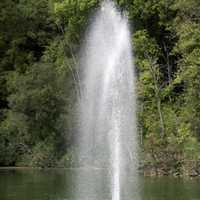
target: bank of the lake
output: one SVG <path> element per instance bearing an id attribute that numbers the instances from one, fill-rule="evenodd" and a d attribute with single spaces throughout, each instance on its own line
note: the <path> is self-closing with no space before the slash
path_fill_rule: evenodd
<path id="1" fill-rule="evenodd" d="M 200 160 L 198 159 L 190 159 L 192 158 L 187 156 L 183 153 L 170 152 L 159 150 L 161 151 L 154 152 L 150 152 L 143 155 L 143 159 L 141 160 L 139 169 L 144 176 L 165 176 L 182 177 L 199 178 L 200 176 Z"/>

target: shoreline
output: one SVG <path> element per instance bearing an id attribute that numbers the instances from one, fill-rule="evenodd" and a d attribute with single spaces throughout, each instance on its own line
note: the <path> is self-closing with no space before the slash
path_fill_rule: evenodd
<path id="1" fill-rule="evenodd" d="M 173 174 L 171 173 L 167 174 L 156 172 L 152 169 L 153 170 L 139 170 L 139 175 L 144 177 L 155 178 L 169 177 L 173 178 L 190 179 L 200 179 L 200 177 L 199 175 L 187 174 Z M 45 168 L 37 167 L 26 167 L 18 166 L 20 167 L 11 166 L 1 167 L 0 165 L 0 172 L 6 170 L 6 171 L 19 170 L 41 170 L 39 171 L 53 170 L 86 170 L 90 168 L 82 168 L 74 167 L 70 168 L 60 167 L 49 167 Z M 96 170 L 95 167 L 94 169 Z M 100 170 L 99 168 L 98 170 Z"/>

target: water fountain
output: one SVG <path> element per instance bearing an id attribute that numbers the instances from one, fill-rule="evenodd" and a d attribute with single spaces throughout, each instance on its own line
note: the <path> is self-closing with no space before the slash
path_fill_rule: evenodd
<path id="1" fill-rule="evenodd" d="M 79 104 L 79 123 L 78 148 L 78 157 L 79 163 L 82 169 L 78 171 L 76 181 L 75 200 L 94 200 L 108 198 L 101 195 L 105 192 L 104 184 L 105 178 L 109 183 L 107 189 L 110 195 L 109 199 L 115 200 L 126 199 L 131 199 L 138 200 L 137 183 L 137 144 L 136 129 L 135 106 L 136 102 L 135 97 L 135 87 L 133 61 L 133 57 L 131 49 L 130 33 L 127 18 L 120 13 L 112 2 L 108 1 L 104 1 L 101 6 L 87 34 L 86 41 L 82 50 L 80 65 L 81 75 L 81 87 L 82 95 Z M 135 181 L 131 186 L 136 185 L 130 188 L 130 181 Z"/>

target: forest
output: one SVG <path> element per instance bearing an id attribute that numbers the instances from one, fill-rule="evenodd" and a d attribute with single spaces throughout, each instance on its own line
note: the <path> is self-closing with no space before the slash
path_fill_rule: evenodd
<path id="1" fill-rule="evenodd" d="M 0 166 L 53 167 L 74 167 L 76 158 L 74 153 L 75 149 L 74 140 L 76 133 L 76 117 L 77 87 L 75 79 L 79 59 L 80 46 L 84 41 L 84 37 L 101 0 L 1 0 L 0 5 L 0 145 Z M 132 34 L 133 58 L 136 67 L 137 81 L 137 97 L 138 135 L 140 146 L 140 168 L 146 175 L 170 175 L 179 176 L 184 175 L 195 176 L 200 175 L 200 0 L 116 0 L 116 4 L 119 10 L 128 16 Z"/>

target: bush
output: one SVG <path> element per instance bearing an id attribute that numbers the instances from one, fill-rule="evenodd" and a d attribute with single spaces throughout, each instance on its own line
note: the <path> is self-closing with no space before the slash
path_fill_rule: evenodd
<path id="1" fill-rule="evenodd" d="M 58 167 L 64 167 L 69 168 L 73 166 L 74 166 L 74 154 L 72 150 L 69 150 L 60 160 L 58 163 Z"/>
<path id="2" fill-rule="evenodd" d="M 50 144 L 43 142 L 39 142 L 39 143 L 35 145 L 31 153 L 27 154 L 23 154 L 25 155 L 21 156 L 21 160 L 17 163 L 17 165 L 22 166 L 41 167 L 42 168 L 55 167 L 56 165 L 56 160 L 54 147 Z"/>

